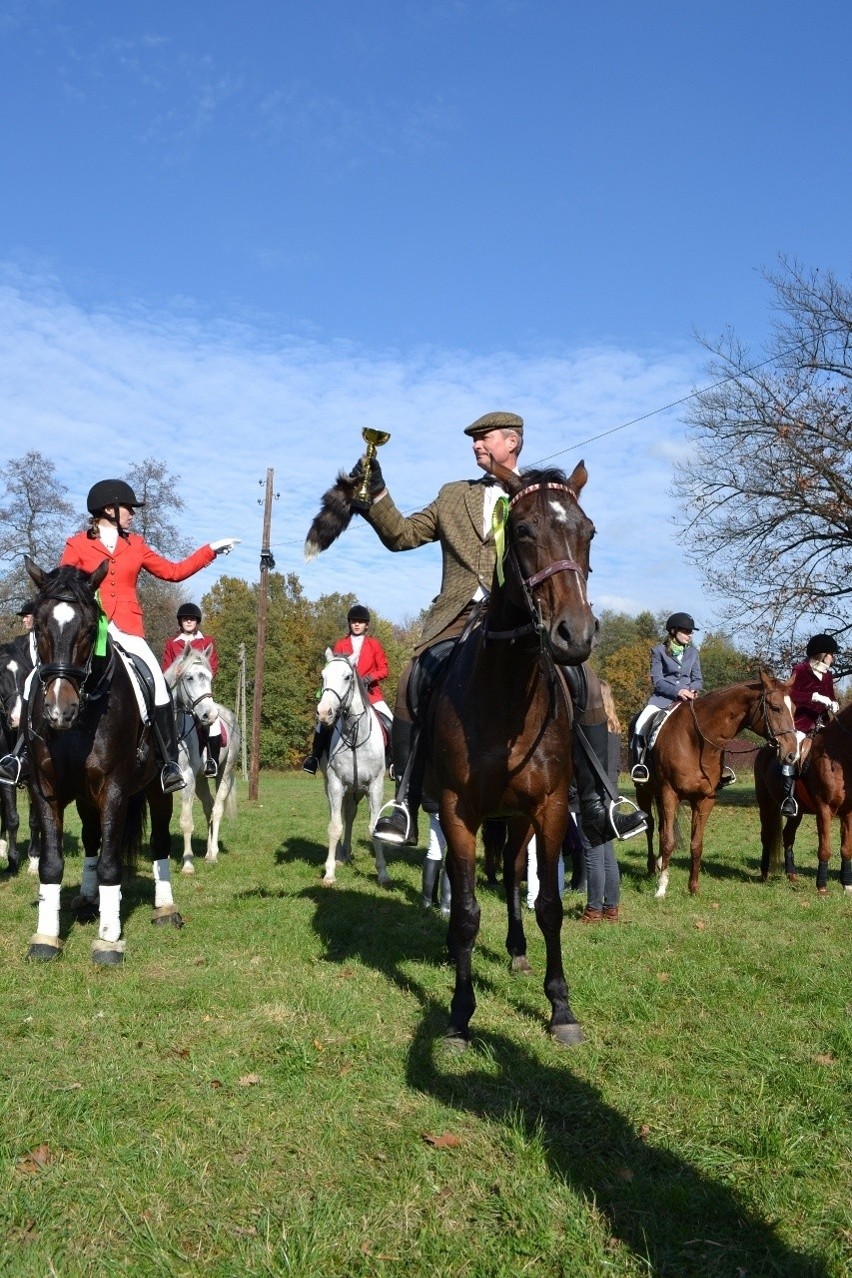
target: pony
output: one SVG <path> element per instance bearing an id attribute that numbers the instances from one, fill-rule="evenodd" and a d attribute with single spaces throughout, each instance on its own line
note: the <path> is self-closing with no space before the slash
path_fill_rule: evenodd
<path id="1" fill-rule="evenodd" d="M 800 812 L 794 817 L 786 818 L 782 823 L 780 782 L 771 752 L 764 747 L 755 759 L 755 787 L 760 816 L 762 849 L 761 876 L 764 883 L 775 868 L 783 838 L 785 872 L 789 881 L 795 883 L 798 877 L 794 857 L 795 836 L 805 814 L 815 813 L 818 837 L 818 859 L 816 885 L 818 895 L 827 896 L 828 870 L 831 854 L 831 822 L 834 817 L 839 817 L 841 830 L 841 852 L 840 881 L 846 893 L 852 893 L 852 707 L 846 707 L 822 729 L 813 735 L 809 751 L 795 789 Z"/>
<path id="2" fill-rule="evenodd" d="M 38 639 L 38 661 L 23 729 L 31 768 L 30 793 L 43 833 L 39 867 L 40 893 L 37 931 L 29 945 L 28 958 L 44 962 L 60 956 L 59 901 L 64 868 L 63 825 L 65 807 L 74 800 L 81 820 L 85 858 L 80 898 L 74 903 L 78 922 L 99 918 L 99 934 L 92 947 L 92 959 L 97 965 L 120 965 L 124 958 L 120 913 L 121 885 L 125 869 L 132 869 L 141 841 L 146 804 L 150 814 L 152 858 L 156 891 L 153 922 L 182 926 L 183 922 L 173 903 L 169 871 L 171 795 L 163 794 L 151 729 L 141 715 L 131 675 L 111 638 L 105 635 L 104 653 L 98 652 L 102 615 L 96 594 L 109 568 L 107 559 L 91 573 L 65 565 L 47 573 L 25 555 L 26 568 L 38 591 L 34 604 L 34 624 Z"/>
<path id="3" fill-rule="evenodd" d="M 33 667 L 29 647 L 29 636 L 22 636 L 23 642 L 18 640 L 0 645 L 0 756 L 11 753 L 16 743 L 19 731 L 26 679 Z M 1 784 L 0 789 L 0 855 L 7 859 L 8 872 L 13 875 L 18 873 L 21 861 L 17 840 L 20 823 L 16 786 Z M 35 808 L 29 804 L 29 866 L 31 874 L 36 872 L 41 833 Z"/>
<path id="4" fill-rule="evenodd" d="M 194 874 L 194 860 L 192 848 L 193 804 L 196 792 L 201 801 L 208 830 L 205 862 L 216 863 L 219 850 L 219 830 L 223 814 L 232 819 L 236 814 L 236 771 L 240 748 L 241 736 L 234 713 L 214 700 L 212 691 L 213 675 L 209 659 L 212 646 L 199 650 L 187 643 L 182 653 L 165 672 L 166 681 L 173 693 L 178 713 L 179 763 L 187 784 L 183 791 L 180 825 L 184 840 L 182 873 Z M 224 723 L 227 740 L 220 756 L 218 776 L 215 781 L 215 793 L 211 793 L 210 780 L 204 774 L 203 754 L 195 723 L 208 726 L 218 718 Z"/>
<path id="5" fill-rule="evenodd" d="M 560 666 L 580 664 L 589 656 L 597 627 L 586 592 L 593 525 L 580 507 L 579 497 L 588 477 L 582 461 L 567 479 L 561 469 L 532 470 L 519 475 L 492 460 L 489 469 L 506 490 L 505 555 L 499 562 L 493 589 L 466 634 L 458 641 L 432 694 L 425 721 L 429 753 L 425 792 L 438 801 L 441 825 L 448 842 L 446 868 L 453 888 L 447 945 L 455 966 L 455 983 L 445 1041 L 456 1048 L 469 1042 L 469 1026 L 476 1004 L 472 978 L 472 952 L 480 921 L 475 869 L 477 832 L 487 817 L 506 817 L 509 831 L 502 859 L 508 914 L 507 948 L 513 971 L 529 972 L 518 887 L 526 844 L 534 831 L 541 887 L 534 911 L 546 945 L 545 993 L 551 1004 L 548 1033 L 563 1046 L 582 1042 L 583 1032 L 570 1007 L 560 945 L 563 910 L 558 889 L 557 866 L 569 815 L 568 792 L 572 774 L 572 702 Z"/>
<path id="6" fill-rule="evenodd" d="M 691 866 L 688 885 L 690 894 L 698 893 L 705 828 L 719 787 L 726 746 L 746 727 L 769 741 L 774 752 L 782 754 L 785 762 L 794 762 L 798 754 L 789 681 L 781 681 L 762 669 L 757 680 L 735 684 L 678 704 L 670 711 L 647 755 L 650 775 L 648 781 L 635 783 L 637 803 L 647 816 L 648 873 L 658 875 L 655 897 L 664 898 L 669 884 L 669 864 L 676 840 L 675 827 L 679 803 L 688 802 L 691 809 Z M 655 816 L 659 831 L 659 855 L 654 855 Z"/>
<path id="7" fill-rule="evenodd" d="M 316 711 L 317 717 L 324 725 L 334 727 L 327 758 L 321 762 L 329 808 L 328 853 L 324 868 L 323 883 L 330 885 L 335 883 L 336 860 L 347 861 L 351 858 L 353 823 L 361 797 L 367 795 L 370 812 L 369 824 L 371 836 L 382 807 L 385 770 L 385 749 L 382 729 L 377 715 L 372 711 L 363 682 L 347 656 L 335 655 L 328 648 L 325 654 L 326 664 L 322 672 L 322 689 Z M 378 882 L 385 888 L 390 885 L 382 842 L 372 836 Z"/>

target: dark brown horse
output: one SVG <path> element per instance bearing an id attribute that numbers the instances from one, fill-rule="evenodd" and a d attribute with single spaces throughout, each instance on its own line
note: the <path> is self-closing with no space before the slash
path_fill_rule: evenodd
<path id="1" fill-rule="evenodd" d="M 725 747 L 745 728 L 767 738 L 786 763 L 795 761 L 798 748 L 790 696 L 791 684 L 762 671 L 758 680 L 721 688 L 693 701 L 683 701 L 671 711 L 648 755 L 650 781 L 636 784 L 637 803 L 648 816 L 648 872 L 658 872 L 657 898 L 664 898 L 668 885 L 670 859 L 675 846 L 675 826 L 679 803 L 688 802 L 691 808 L 691 867 L 688 886 L 691 893 L 698 893 L 704 832 L 721 778 Z M 655 858 L 653 842 L 655 814 L 659 829 L 659 857 Z"/>
<path id="2" fill-rule="evenodd" d="M 150 810 L 152 854 L 161 888 L 168 879 L 172 796 L 163 793 L 149 728 L 143 724 L 129 672 L 108 638 L 105 655 L 95 655 L 100 609 L 95 595 L 108 569 L 107 560 L 91 574 L 68 566 L 45 572 L 27 558 L 27 570 L 38 588 L 34 614 L 39 659 L 24 726 L 31 771 L 30 796 L 38 812 L 44 836 L 39 865 L 39 923 L 27 957 L 45 961 L 60 955 L 59 895 L 63 874 L 63 824 L 65 807 L 75 800 L 82 823 L 82 840 L 89 863 L 97 857 L 95 892 L 100 916 L 99 937 L 93 944 L 93 960 L 100 964 L 117 964 L 124 959 L 119 910 L 122 873 L 140 843 L 146 799 Z M 173 906 L 160 905 L 154 912 L 154 922 L 182 923 Z M 87 897 L 84 867 L 83 910 Z"/>
<path id="3" fill-rule="evenodd" d="M 839 818 L 841 831 L 841 853 L 840 882 L 847 894 L 852 892 L 852 707 L 847 707 L 812 738 L 810 751 L 796 786 L 796 797 L 799 807 L 797 816 L 784 819 L 782 826 L 780 781 L 771 751 L 762 748 L 755 759 L 755 786 L 760 814 L 762 851 L 761 872 L 764 882 L 775 869 L 783 839 L 785 873 L 792 883 L 798 879 L 793 852 L 796 833 L 805 814 L 815 814 L 818 837 L 818 860 L 816 885 L 819 895 L 827 895 L 828 870 L 831 854 L 831 823 L 835 817 Z"/>
<path id="4" fill-rule="evenodd" d="M 592 525 L 577 502 L 588 475 L 581 462 L 568 479 L 561 471 L 530 471 L 520 476 L 494 462 L 491 469 L 510 495 L 506 532 L 505 585 L 495 584 L 480 622 L 457 645 L 433 697 L 429 715 L 431 772 L 426 788 L 439 802 L 441 825 L 448 841 L 447 868 L 453 890 L 448 939 L 457 970 L 447 1040 L 459 1045 L 466 1043 L 475 1003 L 470 965 L 481 913 L 475 895 L 476 833 L 487 816 L 508 817 L 508 835 L 503 862 L 508 911 L 507 947 L 514 969 L 529 971 L 518 887 L 524 847 L 531 832 L 536 834 L 540 886 L 535 913 L 546 943 L 545 991 L 551 1003 L 550 1033 L 565 1045 L 582 1041 L 582 1031 L 570 1008 L 561 955 L 560 934 L 563 912 L 558 890 L 557 865 L 568 818 L 568 790 L 572 772 L 572 707 L 559 666 L 579 664 L 589 656 L 596 626 L 586 593 Z"/>

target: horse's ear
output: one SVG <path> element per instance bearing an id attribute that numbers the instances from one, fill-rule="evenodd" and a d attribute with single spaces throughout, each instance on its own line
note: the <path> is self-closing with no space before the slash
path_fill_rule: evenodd
<path id="1" fill-rule="evenodd" d="M 568 485 L 577 496 L 580 494 L 588 479 L 588 472 L 582 459 L 577 465 L 568 480 Z"/>
<path id="2" fill-rule="evenodd" d="M 24 559 L 26 570 L 33 581 L 40 590 L 44 587 L 46 581 L 47 575 L 29 556 L 25 554 Z"/>
<path id="3" fill-rule="evenodd" d="M 214 645 L 211 641 L 202 651 L 202 655 L 209 660 L 213 652 Z"/>
<path id="4" fill-rule="evenodd" d="M 331 648 L 327 647 L 325 651 L 325 659 L 326 663 L 330 662 L 333 658 L 334 655 Z"/>
<path id="5" fill-rule="evenodd" d="M 494 476 L 512 496 L 522 488 L 523 482 L 520 476 L 494 459 L 491 454 L 487 454 L 485 459 L 477 462 L 481 469 Z"/>
<path id="6" fill-rule="evenodd" d="M 100 565 L 90 574 L 88 580 L 93 592 L 97 590 L 103 581 L 109 569 L 109 559 L 104 559 Z"/>

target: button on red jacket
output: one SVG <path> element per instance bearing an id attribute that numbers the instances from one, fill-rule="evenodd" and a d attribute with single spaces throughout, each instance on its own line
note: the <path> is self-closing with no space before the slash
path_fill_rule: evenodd
<path id="1" fill-rule="evenodd" d="M 183 581 L 214 560 L 215 554 L 209 545 L 204 545 L 183 561 L 172 562 L 156 554 L 139 535 L 131 533 L 126 537 L 119 536 L 114 552 L 109 551 L 98 538 L 91 538 L 85 531 L 68 538 L 60 563 L 93 572 L 105 559 L 109 561 L 109 570 L 99 589 L 101 605 L 108 619 L 127 634 L 145 637 L 142 611 L 136 592 L 137 579 L 143 569 L 153 576 L 165 581 Z"/>

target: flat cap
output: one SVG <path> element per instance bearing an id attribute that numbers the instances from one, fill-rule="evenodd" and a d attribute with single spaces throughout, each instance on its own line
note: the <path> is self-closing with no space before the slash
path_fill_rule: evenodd
<path id="1" fill-rule="evenodd" d="M 522 434 L 524 423 L 523 418 L 515 413 L 501 411 L 493 411 L 482 416 L 465 428 L 464 433 L 469 436 L 474 436 L 481 433 L 486 433 L 496 429 L 512 429 Z"/>

